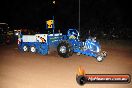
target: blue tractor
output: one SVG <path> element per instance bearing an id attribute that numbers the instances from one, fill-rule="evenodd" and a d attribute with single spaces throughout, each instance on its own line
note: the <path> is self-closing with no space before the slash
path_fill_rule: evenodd
<path id="1" fill-rule="evenodd" d="M 80 41 L 79 38 L 79 32 L 75 29 L 69 29 L 67 33 L 67 35 L 63 35 L 63 38 L 58 45 L 57 48 L 58 55 L 62 57 L 67 58 L 71 56 L 72 56 L 73 53 L 77 53 L 77 55 L 83 54 L 84 55 L 95 57 L 97 60 L 97 61 L 101 62 L 107 55 L 107 53 L 105 51 L 101 52 L 101 47 L 99 43 L 98 41 L 97 43 L 95 36 L 94 38 L 90 38 L 86 39 L 86 41 L 84 42 Z"/>

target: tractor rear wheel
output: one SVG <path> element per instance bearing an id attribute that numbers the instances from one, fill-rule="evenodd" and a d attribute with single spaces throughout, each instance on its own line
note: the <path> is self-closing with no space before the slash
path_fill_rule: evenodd
<path id="1" fill-rule="evenodd" d="M 58 55 L 64 58 L 68 58 L 68 57 L 72 56 L 73 52 L 73 47 L 72 49 L 71 43 L 70 45 L 67 41 L 64 41 L 60 42 L 57 48 Z"/>

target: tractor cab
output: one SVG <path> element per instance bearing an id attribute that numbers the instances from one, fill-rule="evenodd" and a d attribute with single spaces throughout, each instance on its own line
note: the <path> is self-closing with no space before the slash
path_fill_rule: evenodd
<path id="1" fill-rule="evenodd" d="M 67 35 L 69 39 L 78 39 L 79 35 L 80 36 L 78 31 L 75 29 L 69 29 Z"/>

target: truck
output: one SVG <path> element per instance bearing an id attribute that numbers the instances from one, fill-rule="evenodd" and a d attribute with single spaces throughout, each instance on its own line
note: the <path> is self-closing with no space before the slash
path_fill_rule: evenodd
<path id="1" fill-rule="evenodd" d="M 51 35 L 50 33 L 46 34 L 42 34 L 28 35 L 22 35 L 21 32 L 19 33 L 18 38 L 18 48 L 22 51 L 27 52 L 29 51 L 33 53 L 38 53 L 44 55 L 45 55 L 49 54 L 49 50 L 53 48 L 55 48 L 57 52 L 60 57 L 67 58 L 73 55 L 73 53 L 76 53 L 78 55 L 82 54 L 88 56 L 94 57 L 99 62 L 103 61 L 103 60 L 107 55 L 107 53 L 106 52 L 101 50 L 101 46 L 99 42 L 98 41 L 97 42 L 95 37 L 93 38 L 89 38 L 84 41 L 84 42 L 79 39 L 80 34 L 79 33 L 76 29 L 70 29 L 68 30 L 66 35 L 63 35 L 63 34 L 59 32 L 60 33 L 54 33 L 54 20 L 50 20 L 46 21 L 47 28 L 53 28 L 53 32 Z"/>

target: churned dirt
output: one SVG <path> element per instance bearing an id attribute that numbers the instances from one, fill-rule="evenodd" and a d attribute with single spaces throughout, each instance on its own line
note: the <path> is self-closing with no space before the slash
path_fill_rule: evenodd
<path id="1" fill-rule="evenodd" d="M 48 55 L 44 56 L 37 54 L 33 54 L 29 52 L 20 52 L 15 44 L 13 45 L 7 45 L 9 46 L 1 45 L 0 48 L 0 88 L 132 88 L 132 83 L 126 84 L 87 84 L 83 86 L 78 85 L 76 81 L 76 74 L 78 71 L 78 67 L 80 66 L 85 69 L 85 71 L 89 74 L 128 74 L 132 75 L 132 47 L 130 43 L 126 44 L 119 41 L 113 42 L 115 41 L 105 41 L 101 43 L 102 45 L 103 50 L 107 51 L 109 55 L 105 58 L 103 62 L 97 62 L 95 58 L 82 55 L 78 57 L 75 53 L 72 57 L 64 59 L 58 56 L 56 52 L 53 52 Z"/>

